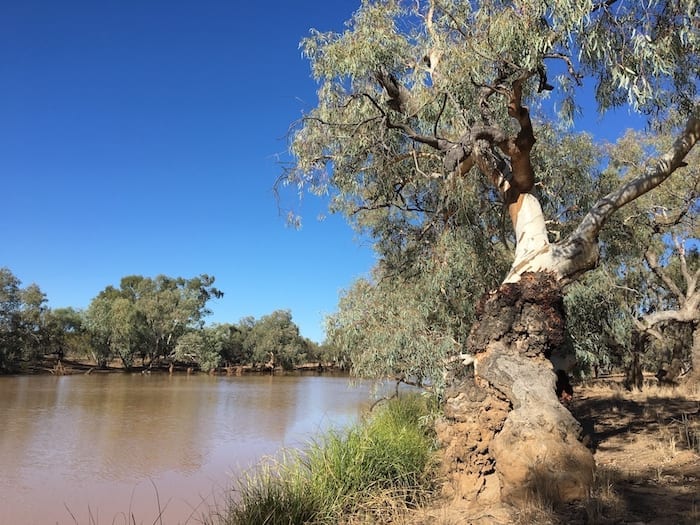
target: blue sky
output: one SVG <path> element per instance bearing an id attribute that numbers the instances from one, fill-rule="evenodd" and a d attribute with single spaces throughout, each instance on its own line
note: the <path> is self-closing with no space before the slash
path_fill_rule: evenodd
<path id="1" fill-rule="evenodd" d="M 0 221 L 0 266 L 8 267 L 25 285 L 36 282 L 47 295 L 50 305 L 83 308 L 107 285 L 118 285 L 120 278 L 130 274 L 192 277 L 204 272 L 214 276 L 225 298 L 213 301 L 210 322 L 235 322 L 247 315 L 259 317 L 278 309 L 290 309 L 303 335 L 320 342 L 323 338 L 323 316 L 335 310 L 339 291 L 370 269 L 374 260 L 369 245 L 356 242 L 353 233 L 340 217 L 315 220 L 325 209 L 324 201 L 308 196 L 303 204 L 304 225 L 300 231 L 287 227 L 271 190 L 288 147 L 285 138 L 290 124 L 314 105 L 316 86 L 297 44 L 313 28 L 338 31 L 360 3 L 355 0 L 298 0 L 294 2 L 171 1 L 75 1 L 57 2 L 25 0 L 3 3 L 0 25 L 0 174 L 2 217 Z"/>
<path id="2" fill-rule="evenodd" d="M 258 318 L 277 309 L 290 309 L 304 336 L 322 342 L 324 316 L 335 311 L 339 292 L 371 269 L 374 259 L 369 244 L 359 242 L 340 216 L 316 220 L 326 209 L 323 200 L 307 195 L 300 210 L 305 220 L 302 230 L 288 229 L 271 190 L 287 151 L 286 134 L 291 124 L 314 105 L 316 86 L 297 44 L 313 28 L 338 31 L 359 5 L 359 0 L 299 0 L 292 2 L 174 1 L 24 1 L 3 3 L 0 25 L 0 198 L 0 266 L 8 267 L 26 285 L 36 282 L 47 295 L 50 306 L 84 308 L 106 285 L 117 285 L 123 275 L 192 277 L 202 273 L 213 275 L 225 298 L 213 301 L 210 322 L 236 322 L 248 314 Z M 605 133 L 628 126 L 629 115 L 606 119 Z M 602 130 L 589 107 L 589 128 Z"/>

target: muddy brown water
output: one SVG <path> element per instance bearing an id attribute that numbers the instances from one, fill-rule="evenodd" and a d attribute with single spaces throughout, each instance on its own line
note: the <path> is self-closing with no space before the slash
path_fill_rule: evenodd
<path id="1" fill-rule="evenodd" d="M 200 523 L 201 515 L 224 503 L 233 481 L 266 456 L 277 454 L 282 448 L 300 448 L 328 428 L 341 428 L 357 420 L 372 400 L 370 383 L 353 383 L 345 376 L 261 376 L 227 377 L 112 374 L 80 376 L 30 376 L 0 378 L 0 525 L 88 524 L 153 523 Z"/>

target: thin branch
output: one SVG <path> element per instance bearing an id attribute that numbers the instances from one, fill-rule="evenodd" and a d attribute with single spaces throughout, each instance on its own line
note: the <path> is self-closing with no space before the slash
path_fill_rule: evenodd
<path id="1" fill-rule="evenodd" d="M 616 3 L 617 0 L 607 0 L 605 1 L 595 5 L 591 10 L 591 14 L 592 13 L 600 9 L 606 9 L 615 3 Z"/>
<path id="2" fill-rule="evenodd" d="M 444 111 L 446 107 L 447 97 L 447 92 L 443 93 L 443 99 L 442 103 L 441 108 L 435 121 L 433 129 L 433 134 L 436 138 L 437 136 L 437 132 L 438 124 Z"/>
<path id="3" fill-rule="evenodd" d="M 435 173 L 429 174 L 420 169 L 418 159 L 418 155 L 415 149 L 412 151 L 412 155 L 414 162 L 414 168 L 418 174 L 428 179 L 443 179 L 444 175 L 441 173 Z"/>
<path id="4" fill-rule="evenodd" d="M 436 0 L 435 5 L 441 9 L 444 14 L 448 16 L 454 25 L 454 29 L 459 33 L 466 39 L 468 40 L 468 34 L 460 27 L 464 24 L 459 22 L 452 12 L 446 10 L 442 4 Z"/>
<path id="5" fill-rule="evenodd" d="M 374 98 L 373 96 L 367 93 L 362 93 L 361 95 L 369 99 L 374 106 L 380 111 L 388 129 L 398 129 L 402 131 L 410 138 L 418 142 L 427 144 L 439 150 L 437 138 L 432 137 L 427 137 L 419 134 L 406 124 L 402 123 L 398 123 L 396 124 L 391 121 L 388 115 L 381 106 Z"/>
<path id="6" fill-rule="evenodd" d="M 430 210 L 423 208 L 420 206 L 413 207 L 411 206 L 399 206 L 394 203 L 385 203 L 380 204 L 359 206 L 352 211 L 350 215 L 355 215 L 363 211 L 374 211 L 382 209 L 396 208 L 403 211 L 407 212 L 411 212 L 426 213 L 430 214 L 434 213 L 434 210 Z"/>
<path id="7" fill-rule="evenodd" d="M 435 137 L 431 137 L 420 134 L 414 131 L 411 127 L 404 123 L 395 123 L 390 120 L 388 116 L 385 118 L 386 126 L 391 129 L 397 129 L 403 131 L 407 137 L 417 142 L 425 144 L 441 151 L 445 149 L 448 141 L 441 140 Z"/>
<path id="8" fill-rule="evenodd" d="M 683 244 L 679 242 L 677 236 L 673 234 L 673 242 L 679 255 L 680 263 L 680 268 L 681 274 L 685 280 L 688 285 L 691 281 L 691 277 L 688 269 L 687 262 L 685 255 L 685 248 Z"/>
<path id="9" fill-rule="evenodd" d="M 566 63 L 568 71 L 570 75 L 575 81 L 578 86 L 583 86 L 582 81 L 583 75 L 575 70 L 573 63 L 570 57 L 561 53 L 548 53 L 543 56 L 543 59 L 557 59 L 562 60 Z"/>

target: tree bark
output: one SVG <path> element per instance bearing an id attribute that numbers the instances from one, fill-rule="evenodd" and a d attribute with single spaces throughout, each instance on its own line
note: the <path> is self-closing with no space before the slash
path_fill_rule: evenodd
<path id="1" fill-rule="evenodd" d="M 570 238 L 550 244 L 540 203 L 532 192 L 535 181 L 530 155 L 535 139 L 528 109 L 522 105 L 522 86 L 535 72 L 522 70 L 509 89 L 508 113 L 520 126 L 517 136 L 508 138 L 484 116 L 484 126 L 473 128 L 455 143 L 417 133 L 406 124 L 392 122 L 382 109 L 386 127 L 399 130 L 414 141 L 431 147 L 443 153 L 443 166 L 453 176 L 464 176 L 475 165 L 489 178 L 507 207 L 516 235 L 516 253 L 510 272 L 499 289 L 486 296 L 477 308 L 477 319 L 467 345 L 469 352 L 475 355 L 475 380 L 477 387 L 494 394 L 475 394 L 472 387 L 455 390 L 446 398 L 446 416 L 455 429 L 469 420 L 484 423 L 469 414 L 469 410 L 488 411 L 494 404 L 500 407 L 496 412 L 507 415 L 489 421 L 488 431 L 474 433 L 481 439 L 477 447 L 465 441 L 472 437 L 471 432 L 447 432 L 445 460 L 448 464 L 476 465 L 471 472 L 479 477 L 488 476 L 494 468 L 498 476 L 500 499 L 513 503 L 526 503 L 534 493 L 559 502 L 585 498 L 592 481 L 595 464 L 591 453 L 581 442 L 581 428 L 557 397 L 555 370 L 549 358 L 554 352 L 563 353 L 565 322 L 561 287 L 597 265 L 599 253 L 598 233 L 613 212 L 655 187 L 682 165 L 684 157 L 700 138 L 700 120 L 693 115 L 669 151 L 648 167 L 644 175 L 629 182 L 596 203 Z M 378 73 L 376 77 L 388 96 L 387 106 L 401 113 L 406 113 L 408 93 L 391 75 Z M 506 89 L 485 86 L 489 95 Z M 510 163 L 505 162 L 495 148 L 510 158 Z"/>
<path id="2" fill-rule="evenodd" d="M 554 274 L 540 273 L 525 273 L 518 283 L 507 283 L 484 298 L 478 308 L 479 320 L 473 328 L 468 342 L 469 350 L 477 356 L 476 378 L 498 391 L 510 402 L 511 408 L 501 430 L 496 435 L 490 445 L 500 483 L 502 500 L 512 503 L 523 503 L 536 494 L 558 502 L 585 498 L 593 478 L 594 462 L 591 452 L 581 443 L 582 433 L 580 425 L 560 402 L 556 394 L 556 375 L 549 358 L 553 352 L 560 351 L 565 339 L 565 323 L 563 299 L 559 283 Z"/>

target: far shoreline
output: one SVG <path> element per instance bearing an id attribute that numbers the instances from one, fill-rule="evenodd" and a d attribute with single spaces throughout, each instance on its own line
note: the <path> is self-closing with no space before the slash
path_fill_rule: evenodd
<path id="1" fill-rule="evenodd" d="M 126 373 L 135 374 L 200 375 L 233 377 L 251 375 L 291 376 L 298 375 L 350 375 L 348 370 L 338 366 L 334 363 L 311 362 L 298 365 L 291 369 L 285 369 L 279 365 L 275 367 L 248 365 L 235 365 L 220 367 L 209 372 L 203 372 L 196 367 L 185 363 L 149 363 L 127 368 L 119 360 L 113 360 L 105 366 L 100 367 L 91 360 L 59 358 L 55 356 L 46 356 L 43 360 L 27 368 L 3 375 L 6 377 L 17 376 L 48 375 L 60 376 L 75 375 L 110 374 Z"/>

